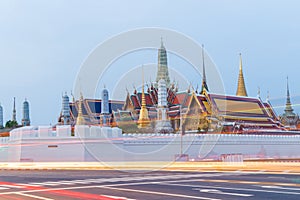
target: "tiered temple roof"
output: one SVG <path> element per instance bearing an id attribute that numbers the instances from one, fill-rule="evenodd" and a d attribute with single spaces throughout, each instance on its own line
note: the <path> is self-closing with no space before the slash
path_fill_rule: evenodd
<path id="1" fill-rule="evenodd" d="M 284 129 L 270 102 L 263 102 L 259 97 L 247 97 L 247 95 L 242 68 L 242 61 L 240 56 L 240 66 L 237 91 L 236 95 L 227 95 L 215 94 L 208 91 L 208 86 L 205 72 L 204 55 L 202 51 L 203 63 L 203 76 L 201 92 L 191 91 L 190 88 L 185 91 L 178 92 L 178 88 L 174 84 L 170 83 L 167 64 L 167 55 L 165 47 L 162 43 L 159 50 L 157 79 L 163 79 L 167 84 L 167 110 L 166 112 L 176 133 L 182 125 L 188 131 L 216 131 L 221 127 L 223 132 L 228 133 L 244 133 L 268 129 L 279 130 Z M 144 118 L 148 120 L 147 125 L 154 127 L 157 116 L 158 92 L 157 83 L 152 83 L 148 85 L 147 91 L 137 92 L 136 88 L 131 95 L 128 91 L 125 101 L 109 101 L 109 113 L 112 113 L 112 119 L 116 125 L 123 129 L 124 132 L 139 132 L 138 126 L 141 121 L 140 112 Z M 99 124 L 101 109 L 101 100 L 93 99 L 84 99 L 82 102 L 82 115 L 85 120 L 86 124 Z M 75 122 L 78 115 L 78 109 L 79 101 L 70 103 L 71 121 Z M 288 89 L 288 95 L 286 113 L 292 113 Z"/>

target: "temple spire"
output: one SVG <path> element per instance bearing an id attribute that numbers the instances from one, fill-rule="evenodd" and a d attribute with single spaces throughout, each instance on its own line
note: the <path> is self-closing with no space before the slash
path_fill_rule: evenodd
<path id="1" fill-rule="evenodd" d="M 13 109 L 12 121 L 17 121 L 16 118 L 16 107 L 15 102 L 15 98 L 14 96 Z"/>
<path id="2" fill-rule="evenodd" d="M 142 87 L 142 103 L 139 115 L 138 124 L 138 128 L 147 128 L 150 124 L 150 120 L 148 115 L 148 111 L 146 105 L 146 100 L 144 90 L 144 70 L 142 65 L 142 82 L 143 80 Z"/>
<path id="3" fill-rule="evenodd" d="M 161 45 L 159 49 L 158 50 L 158 67 L 156 81 L 157 84 L 160 79 L 164 79 L 166 83 L 167 87 L 169 87 L 170 83 L 169 73 L 168 71 L 167 56 L 167 52 L 164 46 L 162 38 L 161 39 Z"/>
<path id="4" fill-rule="evenodd" d="M 286 114 L 288 112 L 293 112 L 293 109 L 291 103 L 290 96 L 289 87 L 288 80 L 288 76 L 287 79 L 287 94 L 286 105 L 285 110 Z"/>
<path id="5" fill-rule="evenodd" d="M 266 102 L 269 102 L 270 100 L 270 93 L 268 89 L 267 94 Z"/>
<path id="6" fill-rule="evenodd" d="M 240 53 L 240 61 L 239 70 L 238 85 L 236 95 L 239 96 L 247 96 L 247 95 L 244 79 L 242 65 L 242 57 Z"/>
<path id="7" fill-rule="evenodd" d="M 202 64 L 203 68 L 202 81 L 201 91 L 200 94 L 203 94 L 204 92 L 204 90 L 209 91 L 206 80 L 205 66 L 204 53 L 204 45 L 202 45 L 202 59 L 203 63 Z"/>
<path id="8" fill-rule="evenodd" d="M 76 122 L 76 125 L 84 125 L 85 123 L 85 121 L 83 115 L 82 110 L 83 96 L 81 92 L 80 97 L 80 99 L 78 103 L 78 114 Z"/>

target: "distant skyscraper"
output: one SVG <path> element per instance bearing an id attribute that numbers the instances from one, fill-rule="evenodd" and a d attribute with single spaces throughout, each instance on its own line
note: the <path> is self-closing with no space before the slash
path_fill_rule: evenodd
<path id="1" fill-rule="evenodd" d="M 62 96 L 62 114 L 63 124 L 66 125 L 70 123 L 70 113 L 69 98 L 66 92 L 65 95 Z"/>
<path id="2" fill-rule="evenodd" d="M 23 112 L 22 125 L 25 126 L 29 126 L 30 124 L 29 109 L 29 104 L 27 100 L 25 98 L 25 101 L 23 103 Z"/>
<path id="3" fill-rule="evenodd" d="M 16 109 L 15 102 L 15 98 L 14 96 L 13 108 L 12 121 L 17 121 L 16 118 Z"/>
<path id="4" fill-rule="evenodd" d="M 3 128 L 3 108 L 0 103 L 0 128 Z"/>
<path id="5" fill-rule="evenodd" d="M 240 53 L 240 63 L 239 70 L 238 85 L 236 95 L 239 96 L 247 96 L 247 95 L 244 79 L 242 65 L 242 57 Z"/>
<path id="6" fill-rule="evenodd" d="M 157 73 L 156 82 L 157 83 L 162 79 L 164 80 L 168 88 L 170 84 L 169 72 L 168 71 L 167 56 L 167 52 L 163 44 L 163 42 L 161 39 L 161 46 L 158 51 L 158 69 Z"/>

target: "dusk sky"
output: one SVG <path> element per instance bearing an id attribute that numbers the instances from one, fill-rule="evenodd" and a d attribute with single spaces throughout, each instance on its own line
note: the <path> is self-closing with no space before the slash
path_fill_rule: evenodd
<path id="1" fill-rule="evenodd" d="M 279 1 L 269 0 L 191 0 L 181 1 L 177 0 L 169 1 L 119 1 L 111 0 L 65 1 L 61 0 L 43 1 L 26 1 L 0 0 L 0 67 L 1 71 L 0 88 L 1 93 L 0 102 L 4 109 L 4 121 L 11 119 L 13 97 L 17 98 L 17 118 L 20 123 L 22 116 L 22 103 L 26 97 L 30 104 L 30 116 L 33 125 L 46 125 L 56 123 L 61 109 L 61 98 L 62 92 L 66 91 L 70 94 L 81 65 L 93 49 L 112 36 L 129 30 L 146 27 L 157 27 L 175 30 L 190 37 L 198 43 L 205 45 L 206 51 L 217 67 L 222 77 L 227 95 L 236 93 L 239 63 L 239 52 L 243 57 L 243 67 L 248 96 L 257 96 L 257 88 L 260 87 L 262 100 L 265 100 L 269 90 L 271 103 L 276 106 L 285 104 L 286 88 L 286 79 L 288 75 L 293 104 L 300 104 L 300 81 L 299 77 L 300 57 L 300 1 L 283 0 Z M 156 52 L 153 57 L 154 64 L 157 59 Z M 296 112 L 300 112 L 299 108 L 294 105 Z M 284 108 L 280 108 L 277 113 L 282 112 Z"/>

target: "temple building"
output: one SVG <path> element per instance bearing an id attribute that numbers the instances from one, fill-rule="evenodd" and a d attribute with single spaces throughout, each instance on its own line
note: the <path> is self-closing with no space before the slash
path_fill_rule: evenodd
<path id="1" fill-rule="evenodd" d="M 114 126 L 114 122 L 112 112 L 122 108 L 124 101 L 109 100 L 109 96 L 108 92 L 105 88 L 101 94 L 101 99 L 92 99 L 84 98 L 82 94 L 79 100 L 75 100 L 73 96 L 71 103 L 67 94 L 63 95 L 62 100 L 62 109 L 58 118 L 58 125 L 68 124 L 73 126 L 76 125 L 77 120 L 79 115 L 81 120 L 78 120 L 87 125 L 103 125 L 103 117 L 106 119 L 109 126 Z M 104 100 L 106 102 L 103 102 L 103 98 Z"/>
<path id="2" fill-rule="evenodd" d="M 162 41 L 158 50 L 157 71 L 156 82 L 148 84 L 143 83 L 142 90 L 138 92 L 135 88 L 132 94 L 127 91 L 125 101 L 121 101 L 109 100 L 109 95 L 105 87 L 101 94 L 101 99 L 84 99 L 82 95 L 79 100 L 70 102 L 66 97 L 63 97 L 63 108 L 57 124 L 64 124 L 66 121 L 73 126 L 77 124 L 108 126 L 112 127 L 116 126 L 122 129 L 123 133 L 145 133 L 149 132 L 164 133 L 178 133 L 181 131 L 195 133 L 216 133 L 216 132 L 236 134 L 258 133 L 262 130 L 283 130 L 287 129 L 276 114 L 270 102 L 261 100 L 260 96 L 254 97 L 248 97 L 243 73 L 242 58 L 240 54 L 239 63 L 239 71 L 236 95 L 213 94 L 209 89 L 205 68 L 205 59 L 204 48 L 202 48 L 202 72 L 201 91 L 193 90 L 190 87 L 178 92 L 178 86 L 170 82 L 167 55 L 167 51 Z M 292 113 L 290 99 L 287 103 L 286 113 Z M 288 117 L 281 117 L 282 120 Z M 290 116 L 286 114 L 283 116 Z M 70 116 L 66 113 L 69 112 Z"/>
<path id="3" fill-rule="evenodd" d="M 280 117 L 280 120 L 287 129 L 296 129 L 298 124 L 300 124 L 300 120 L 298 115 L 294 113 L 294 110 L 293 110 L 291 101 L 290 96 L 289 86 L 288 81 L 288 77 L 287 80 L 287 92 L 286 103 L 285 107 L 284 112 Z"/>
<path id="4" fill-rule="evenodd" d="M 26 98 L 25 101 L 23 103 L 23 115 L 22 122 L 22 126 L 30 126 L 30 122 L 29 111 L 29 104 Z"/>
<path id="5" fill-rule="evenodd" d="M 148 112 L 148 116 L 152 126 L 153 132 L 159 132 L 157 127 L 162 125 L 156 122 L 161 120 L 161 113 L 164 113 L 169 121 L 164 127 L 169 128 L 169 123 L 174 133 L 179 131 L 181 127 L 187 132 L 213 132 L 234 133 L 238 134 L 265 129 L 284 129 L 284 128 L 269 102 L 264 102 L 258 97 L 247 97 L 246 89 L 243 72 L 241 54 L 240 57 L 238 83 L 236 95 L 225 95 L 210 93 L 208 87 L 205 71 L 204 49 L 202 52 L 203 69 L 201 91 L 191 91 L 189 87 L 184 91 L 179 91 L 175 85 L 170 83 L 170 78 L 168 73 L 167 58 L 167 52 L 162 42 L 158 52 L 158 58 L 156 83 L 151 83 L 148 87 L 147 92 L 139 92 L 135 89 L 133 94 L 127 93 L 124 105 L 122 110 L 114 111 L 114 117 L 117 126 L 121 127 L 125 133 L 135 132 L 139 132 L 137 125 L 141 117 L 145 115 L 145 106 Z M 164 95 L 160 94 L 159 81 L 162 80 L 165 84 Z M 166 96 L 163 106 L 159 104 L 161 96 Z"/>

